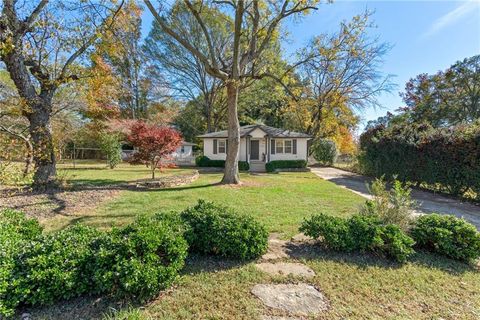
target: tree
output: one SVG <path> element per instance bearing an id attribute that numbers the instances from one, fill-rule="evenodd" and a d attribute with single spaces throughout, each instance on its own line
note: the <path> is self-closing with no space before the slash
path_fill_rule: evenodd
<path id="1" fill-rule="evenodd" d="M 402 113 L 406 114 L 409 121 L 417 123 L 426 122 L 435 127 L 441 127 L 454 125 L 462 123 L 471 123 L 480 117 L 480 54 L 457 62 L 445 71 L 441 71 L 433 75 L 421 74 L 408 81 L 405 87 L 405 91 L 401 95 L 407 107 L 401 110 Z"/>
<path id="2" fill-rule="evenodd" d="M 110 169 L 114 169 L 121 161 L 121 145 L 120 140 L 118 135 L 113 133 L 103 133 L 100 137 L 100 147 L 101 149 L 107 157 L 107 161 Z"/>
<path id="3" fill-rule="evenodd" d="M 299 70 L 301 81 L 305 86 L 300 102 L 301 106 L 309 116 L 306 120 L 306 129 L 308 133 L 321 138 L 330 138 L 342 132 L 352 132 L 359 120 L 353 111 L 365 109 L 370 106 L 379 106 L 378 97 L 381 93 L 390 92 L 393 88 L 390 75 L 384 76 L 380 70 L 383 57 L 388 51 L 390 46 L 375 39 L 369 39 L 367 32 L 372 26 L 370 19 L 371 13 L 365 12 L 364 14 L 356 16 L 349 22 L 342 23 L 339 32 L 331 36 L 325 34 L 315 37 L 301 53 L 304 61 Z"/>
<path id="4" fill-rule="evenodd" d="M 181 147 L 182 138 L 179 132 L 169 127 L 161 127 L 154 125 L 149 125 L 142 121 L 137 121 L 130 129 L 130 133 L 127 139 L 136 149 L 131 160 L 134 163 L 142 163 L 147 164 L 150 166 L 152 174 L 152 179 L 155 179 L 155 169 L 163 166 L 162 160 L 168 158 L 180 145 Z"/>
<path id="5" fill-rule="evenodd" d="M 148 61 L 148 73 L 153 75 L 149 78 L 160 80 L 159 86 L 165 88 L 169 92 L 162 92 L 161 95 L 169 95 L 181 100 L 189 100 L 190 108 L 196 107 L 205 119 L 207 132 L 217 131 L 226 111 L 225 87 L 222 80 L 212 76 L 207 72 L 203 63 L 187 49 L 163 31 L 158 22 L 154 21 L 151 31 L 146 39 L 143 48 Z M 198 48 L 208 46 L 202 34 L 201 28 L 186 6 L 182 2 L 177 2 L 170 12 L 170 23 L 175 25 L 181 32 L 183 37 Z M 216 10 L 209 10 L 205 8 L 203 13 L 209 21 L 212 35 L 217 39 L 227 39 L 229 35 L 222 21 L 226 17 Z M 226 61 L 228 57 L 228 48 L 225 48 L 217 54 L 223 56 L 219 59 Z M 203 130 L 194 134 L 204 133 Z"/>
<path id="6" fill-rule="evenodd" d="M 29 121 L 29 129 L 34 153 L 33 158 L 35 162 L 34 187 L 44 187 L 55 183 L 56 171 L 56 161 L 52 136 L 51 120 L 52 114 L 52 100 L 57 90 L 64 85 L 80 78 L 81 68 L 77 62 L 107 28 L 113 24 L 116 14 L 123 4 L 122 2 L 112 8 L 104 1 L 81 3 L 72 3 L 60 1 L 50 2 L 46 0 L 41 0 L 36 6 L 29 2 L 18 3 L 14 0 L 4 0 L 0 6 L 1 11 L 0 22 L 0 59 L 5 65 L 22 101 L 22 115 Z"/>
<path id="7" fill-rule="evenodd" d="M 269 63 L 268 50 L 278 35 L 281 22 L 291 16 L 307 13 L 310 9 L 316 9 L 315 5 L 318 1 L 313 0 L 293 1 L 285 0 L 280 2 L 271 0 L 235 1 L 198 1 L 192 2 L 184 0 L 186 6 L 202 32 L 206 45 L 202 47 L 197 47 L 181 34 L 175 24 L 166 16 L 164 8 L 156 9 L 149 0 L 143 0 L 162 30 L 198 59 L 208 74 L 222 81 L 226 87 L 228 115 L 228 149 L 222 183 L 233 184 L 240 183 L 238 168 L 240 137 L 240 126 L 238 116 L 238 98 L 241 87 L 245 80 L 262 78 L 272 76 L 269 70 Z M 223 21 L 229 37 L 219 42 L 214 33 L 209 20 L 205 17 L 204 13 L 215 9 L 224 13 L 228 18 Z M 222 60 L 222 53 L 224 48 L 228 48 L 229 55 L 227 60 Z"/>

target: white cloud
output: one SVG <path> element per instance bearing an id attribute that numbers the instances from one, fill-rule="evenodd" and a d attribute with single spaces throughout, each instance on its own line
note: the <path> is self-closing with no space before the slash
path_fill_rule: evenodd
<path id="1" fill-rule="evenodd" d="M 435 20 L 428 30 L 423 34 L 423 37 L 428 37 L 433 35 L 449 25 L 453 24 L 461 18 L 472 12 L 476 10 L 480 10 L 480 0 L 470 0 L 472 1 L 467 1 L 448 13 Z"/>

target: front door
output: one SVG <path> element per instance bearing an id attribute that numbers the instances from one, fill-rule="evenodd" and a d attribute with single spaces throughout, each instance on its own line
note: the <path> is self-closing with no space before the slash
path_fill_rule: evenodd
<path id="1" fill-rule="evenodd" d="M 259 140 L 251 140 L 250 143 L 250 160 L 259 160 Z"/>

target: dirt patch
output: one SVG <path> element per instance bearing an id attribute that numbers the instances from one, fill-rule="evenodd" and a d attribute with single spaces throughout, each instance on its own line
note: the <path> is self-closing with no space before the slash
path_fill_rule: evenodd
<path id="1" fill-rule="evenodd" d="M 312 316 L 319 315 L 328 310 L 329 306 L 328 301 L 324 295 L 312 285 L 301 283 L 297 284 L 259 284 L 254 286 L 251 292 L 267 306 L 274 309 L 285 311 L 292 315 L 307 316 Z"/>
<path id="2" fill-rule="evenodd" d="M 254 266 L 266 273 L 273 275 L 282 276 L 297 276 L 307 278 L 311 278 L 315 276 L 315 272 L 312 269 L 305 265 L 300 263 L 290 263 L 279 262 L 275 263 L 259 263 Z"/>
<path id="3" fill-rule="evenodd" d="M 0 209 L 10 208 L 19 210 L 24 212 L 29 216 L 41 219 L 51 217 L 58 214 L 65 215 L 69 215 L 89 210 L 108 200 L 115 198 L 120 194 L 121 190 L 114 188 L 102 188 L 98 188 L 61 190 L 60 189 L 52 190 L 45 192 L 35 192 L 28 190 L 16 190 L 6 189 L 0 190 Z"/>

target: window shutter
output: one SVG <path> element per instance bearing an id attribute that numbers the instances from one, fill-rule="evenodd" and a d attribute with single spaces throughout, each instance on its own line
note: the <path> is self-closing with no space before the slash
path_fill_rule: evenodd
<path id="1" fill-rule="evenodd" d="M 271 139 L 271 154 L 275 154 L 275 140 L 273 139 Z"/>
<path id="2" fill-rule="evenodd" d="M 295 139 L 294 138 L 292 143 L 293 145 L 292 150 L 293 148 L 293 154 L 297 154 L 297 140 Z"/>
<path id="3" fill-rule="evenodd" d="M 213 154 L 217 154 L 217 139 L 214 139 L 213 142 Z"/>
<path id="4" fill-rule="evenodd" d="M 225 142 L 225 153 L 228 153 L 228 139 L 226 139 Z"/>

